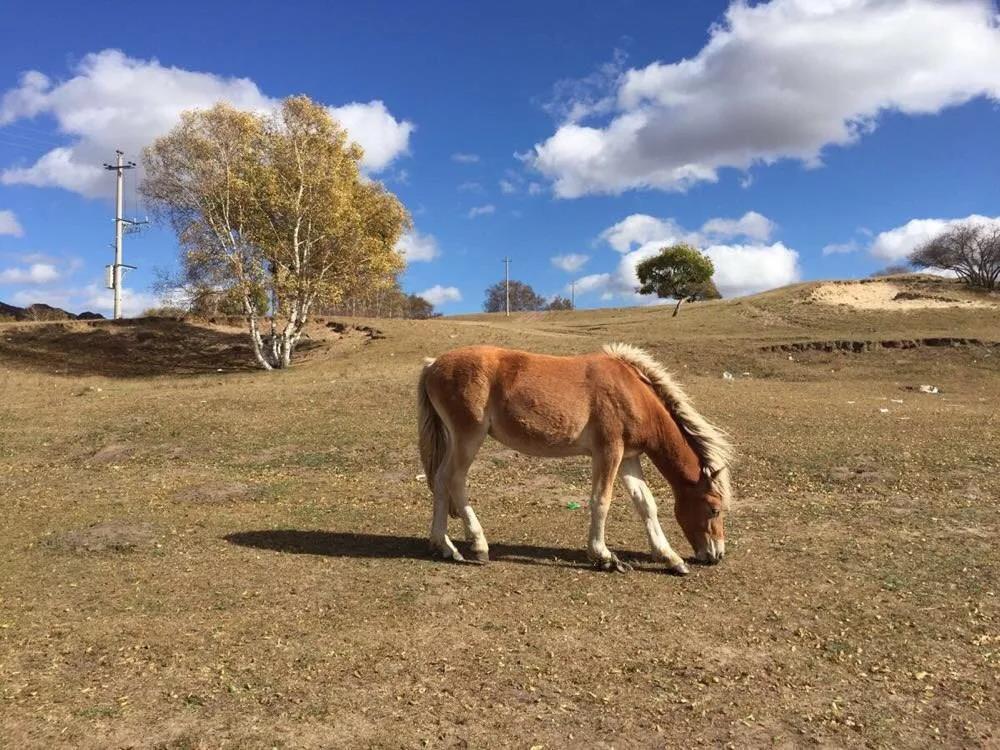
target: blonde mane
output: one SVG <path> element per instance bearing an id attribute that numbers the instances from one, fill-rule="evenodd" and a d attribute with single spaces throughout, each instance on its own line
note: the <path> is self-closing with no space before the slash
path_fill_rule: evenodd
<path id="1" fill-rule="evenodd" d="M 641 377 L 648 381 L 684 433 L 688 436 L 689 442 L 701 461 L 702 469 L 712 482 L 712 487 L 720 496 L 724 505 L 728 505 L 732 495 L 729 469 L 733 460 L 733 447 L 723 431 L 712 424 L 695 409 L 689 397 L 660 363 L 642 349 L 625 343 L 615 343 L 604 345 L 603 351 L 609 356 L 627 363 L 637 370 Z"/>

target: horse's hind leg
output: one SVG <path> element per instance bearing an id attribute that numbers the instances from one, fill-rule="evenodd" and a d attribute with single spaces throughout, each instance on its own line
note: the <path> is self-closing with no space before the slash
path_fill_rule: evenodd
<path id="1" fill-rule="evenodd" d="M 688 574 L 688 569 L 682 558 L 675 552 L 667 540 L 658 519 L 656 502 L 643 477 L 639 456 L 623 459 L 620 471 L 620 478 L 633 503 L 637 513 L 645 526 L 651 550 L 654 558 L 666 562 L 669 566 L 668 571 L 678 575 Z"/>
<path id="2" fill-rule="evenodd" d="M 485 536 L 474 511 L 469 503 L 466 486 L 468 470 L 486 434 L 485 430 L 476 430 L 470 433 L 456 435 L 456 431 L 449 428 L 449 444 L 446 457 L 435 479 L 434 510 L 431 531 L 431 545 L 447 559 L 466 561 L 447 535 L 448 510 L 453 509 L 463 522 L 467 538 L 472 544 L 472 549 L 476 561 L 485 563 L 488 559 L 488 546 Z"/>
<path id="3" fill-rule="evenodd" d="M 434 481 L 434 492 L 433 511 L 430 535 L 430 543 L 432 550 L 439 553 L 446 559 L 452 559 L 460 562 L 465 560 L 447 535 L 447 528 L 450 503 L 449 488 L 451 480 L 451 461 L 447 457 L 439 469 Z M 453 451 L 449 445 L 448 457 Z"/>

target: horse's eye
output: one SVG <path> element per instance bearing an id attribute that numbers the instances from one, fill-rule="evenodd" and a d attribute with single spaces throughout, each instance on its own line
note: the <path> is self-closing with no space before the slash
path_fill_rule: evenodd
<path id="1" fill-rule="evenodd" d="M 709 510 L 708 514 L 709 518 L 714 518 L 720 515 L 721 510 L 714 508 L 709 508 Z"/>

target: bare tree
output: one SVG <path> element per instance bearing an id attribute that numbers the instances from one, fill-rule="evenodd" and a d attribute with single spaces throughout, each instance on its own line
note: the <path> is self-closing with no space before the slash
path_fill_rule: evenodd
<path id="1" fill-rule="evenodd" d="M 1000 226 L 969 222 L 954 226 L 916 249 L 909 257 L 910 263 L 919 268 L 933 268 L 955 272 L 968 285 L 989 290 L 996 290 L 1000 276 Z"/>

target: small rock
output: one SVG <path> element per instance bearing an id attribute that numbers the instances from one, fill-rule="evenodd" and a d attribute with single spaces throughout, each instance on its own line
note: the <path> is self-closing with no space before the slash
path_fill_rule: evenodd
<path id="1" fill-rule="evenodd" d="M 728 371 L 724 371 L 723 374 L 723 379 L 728 380 L 726 381 L 731 381 L 735 379 L 734 375 L 730 372 Z"/>
<path id="2" fill-rule="evenodd" d="M 938 387 L 933 385 L 925 384 L 919 386 L 918 389 L 919 392 L 930 394 L 937 394 L 941 392 Z"/>

